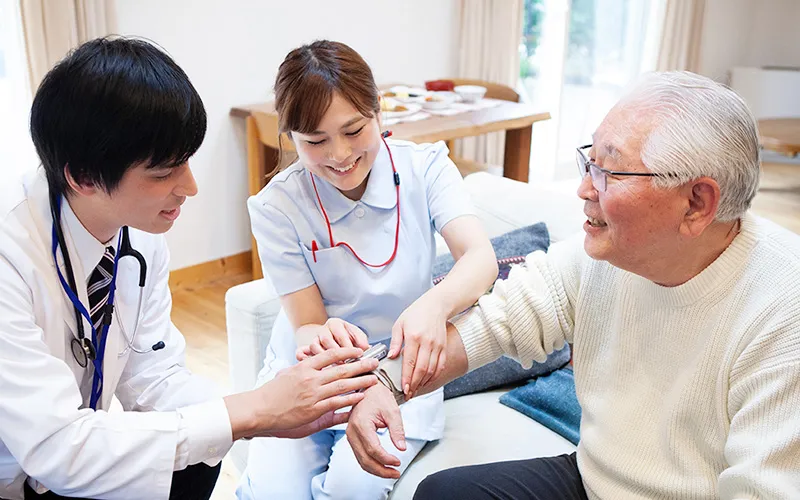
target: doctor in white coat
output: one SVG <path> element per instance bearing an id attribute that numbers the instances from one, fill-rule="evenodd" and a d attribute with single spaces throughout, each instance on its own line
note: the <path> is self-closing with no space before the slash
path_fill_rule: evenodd
<path id="1" fill-rule="evenodd" d="M 207 382 L 189 373 L 184 363 L 185 341 L 170 320 L 171 301 L 168 285 L 168 252 L 163 235 L 179 215 L 181 204 L 198 190 L 186 160 L 199 148 L 205 134 L 206 118 L 203 104 L 184 72 L 166 55 L 148 43 L 127 39 L 97 39 L 82 45 L 50 71 L 36 93 L 31 114 L 31 133 L 43 166 L 20 182 L 5 181 L 0 194 L 0 498 L 14 500 L 37 498 L 208 498 L 216 482 L 220 461 L 236 439 L 258 436 L 302 437 L 346 420 L 347 415 L 332 412 L 359 402 L 364 395 L 353 392 L 375 384 L 374 376 L 354 377 L 374 369 L 378 362 L 365 360 L 325 370 L 330 365 L 361 355 L 360 348 L 339 349 L 289 368 L 270 383 L 252 392 L 216 397 Z M 125 410 L 108 413 L 113 395 Z"/>

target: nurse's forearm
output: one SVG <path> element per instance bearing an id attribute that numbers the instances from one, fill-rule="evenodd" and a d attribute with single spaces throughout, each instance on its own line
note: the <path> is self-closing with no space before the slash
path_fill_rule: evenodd
<path id="1" fill-rule="evenodd" d="M 476 245 L 468 249 L 466 253 L 457 260 L 454 266 L 442 282 L 428 291 L 443 306 L 447 318 L 451 318 L 474 304 L 476 300 L 488 290 L 497 278 L 498 268 L 494 252 L 488 240 L 483 244 Z"/>

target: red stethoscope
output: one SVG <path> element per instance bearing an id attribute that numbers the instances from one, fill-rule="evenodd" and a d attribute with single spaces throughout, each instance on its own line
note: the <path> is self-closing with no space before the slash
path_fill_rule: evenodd
<path id="1" fill-rule="evenodd" d="M 391 131 L 386 131 L 381 134 L 381 138 L 387 149 L 393 173 L 394 184 L 396 188 L 397 210 L 397 217 L 394 248 L 392 253 L 388 260 L 380 264 L 371 264 L 362 259 L 348 243 L 341 241 L 336 243 L 333 238 L 331 225 L 327 214 L 325 210 L 318 192 L 313 174 L 309 173 L 321 212 L 325 220 L 327 226 L 331 248 L 342 246 L 348 249 L 360 263 L 368 267 L 377 268 L 386 266 L 392 262 L 395 258 L 397 253 L 399 241 L 400 217 L 400 196 L 399 192 L 400 186 L 400 178 L 394 163 L 392 153 L 385 140 L 385 138 L 392 135 Z M 316 264 L 316 253 L 319 249 L 317 242 L 313 239 L 311 248 L 313 260 Z"/>

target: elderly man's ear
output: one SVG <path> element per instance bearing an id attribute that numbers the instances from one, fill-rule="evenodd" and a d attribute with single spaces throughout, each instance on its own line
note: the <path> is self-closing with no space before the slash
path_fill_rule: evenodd
<path id="1" fill-rule="evenodd" d="M 715 220 L 720 200 L 720 188 L 716 181 L 709 177 L 702 177 L 682 186 L 682 194 L 686 197 L 687 206 L 683 221 L 680 228 L 681 233 L 690 238 L 699 237 Z"/>

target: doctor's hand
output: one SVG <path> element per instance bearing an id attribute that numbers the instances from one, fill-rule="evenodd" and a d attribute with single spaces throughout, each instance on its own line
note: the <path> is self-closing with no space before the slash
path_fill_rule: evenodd
<path id="1" fill-rule="evenodd" d="M 338 318 L 329 318 L 324 325 L 305 325 L 299 328 L 296 333 L 296 339 L 308 339 L 308 345 L 301 345 L 296 352 L 296 358 L 300 361 L 330 349 L 341 347 L 357 347 L 365 350 L 369 348 L 367 335 L 358 327 Z"/>
<path id="2" fill-rule="evenodd" d="M 448 319 L 444 310 L 434 301 L 423 295 L 408 307 L 400 316 L 392 328 L 392 337 L 388 356 L 393 359 L 400 354 L 402 345 L 405 340 L 405 346 L 403 351 L 404 361 L 402 371 L 402 387 L 407 399 L 411 398 L 419 389 L 444 370 L 446 359 L 446 323 Z"/>
<path id="3" fill-rule="evenodd" d="M 400 478 L 400 472 L 394 468 L 401 465 L 400 460 L 382 447 L 377 434 L 378 429 L 388 428 L 391 439 L 396 448 L 402 451 L 406 449 L 405 437 L 400 410 L 391 392 L 384 386 L 379 383 L 365 391 L 365 398 L 352 409 L 350 419 L 346 431 L 346 435 L 357 460 L 364 470 L 379 477 L 396 479 Z"/>
<path id="4" fill-rule="evenodd" d="M 329 426 L 344 422 L 348 417 L 347 413 L 332 415 L 335 411 L 356 404 L 364 398 L 364 393 L 356 392 L 377 384 L 376 376 L 366 374 L 374 370 L 378 364 L 377 360 L 366 359 L 344 364 L 346 360 L 360 357 L 363 351 L 357 347 L 332 349 L 280 371 L 275 378 L 258 388 L 248 392 L 226 396 L 225 401 L 231 422 L 234 440 L 245 437 L 266 436 L 303 437 Z"/>

